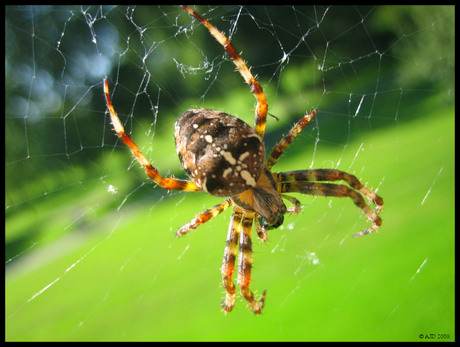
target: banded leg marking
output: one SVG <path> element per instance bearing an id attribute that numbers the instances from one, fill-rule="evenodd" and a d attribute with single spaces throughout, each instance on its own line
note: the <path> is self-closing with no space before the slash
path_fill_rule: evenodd
<path id="1" fill-rule="evenodd" d="M 235 291 L 235 286 L 232 280 L 237 252 L 239 237 L 241 230 L 241 222 L 243 214 L 241 210 L 236 209 L 232 215 L 229 227 L 221 271 L 223 286 L 226 292 L 226 299 L 220 304 L 225 313 L 231 312 L 234 306 L 236 294 Z"/>
<path id="2" fill-rule="evenodd" d="M 268 109 L 267 100 L 262 88 L 259 83 L 252 74 L 244 61 L 233 45 L 222 32 L 217 29 L 211 24 L 194 11 L 183 4 L 183 8 L 201 22 L 209 31 L 214 38 L 221 44 L 232 60 L 236 67 L 236 68 L 249 86 L 257 101 L 255 112 L 255 131 L 263 138 L 265 132 L 266 120 Z"/>
<path id="3" fill-rule="evenodd" d="M 215 217 L 219 214 L 226 210 L 227 208 L 233 204 L 230 199 L 227 199 L 222 202 L 214 206 L 199 214 L 189 223 L 181 227 L 175 234 L 176 237 L 179 237 L 185 234 L 201 225 L 205 223 L 209 220 Z"/>

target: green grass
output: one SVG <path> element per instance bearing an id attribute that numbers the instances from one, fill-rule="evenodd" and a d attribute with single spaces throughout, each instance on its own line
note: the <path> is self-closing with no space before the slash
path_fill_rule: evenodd
<path id="1" fill-rule="evenodd" d="M 254 316 L 239 300 L 232 314 L 224 315 L 219 306 L 222 296 L 220 267 L 230 213 L 226 212 L 185 237 L 179 239 L 173 238 L 173 232 L 197 213 L 220 200 L 203 194 L 176 193 L 159 202 L 130 199 L 117 211 L 124 196 L 123 190 L 106 206 L 97 205 L 107 199 L 106 186 L 94 183 L 79 205 L 95 207 L 93 211 L 85 212 L 84 223 L 65 208 L 60 211 L 64 218 L 54 223 L 76 230 L 71 233 L 44 232 L 36 239 L 41 243 L 20 256 L 17 263 L 8 268 L 6 279 L 6 341 L 44 340 L 48 341 L 77 340 L 85 341 L 146 340 L 221 340 L 276 341 L 280 340 L 339 341 L 420 341 L 419 334 L 450 334 L 449 342 L 454 340 L 454 108 L 439 107 L 436 99 L 432 98 L 421 104 L 410 106 L 403 112 L 410 115 L 425 109 L 424 117 L 393 122 L 392 126 L 361 133 L 358 141 L 348 143 L 346 151 L 340 151 L 341 169 L 364 170 L 355 174 L 377 188 L 386 203 L 382 213 L 383 225 L 378 233 L 355 239 L 351 235 L 369 225 L 349 199 L 300 198 L 307 208 L 297 216 L 288 216 L 283 228 L 271 231 L 267 244 L 255 243 L 252 289 L 260 293 L 267 288 L 266 306 L 262 316 Z M 282 170 L 306 168 L 310 163 L 300 151 L 290 150 L 275 169 Z M 331 158 L 337 158 L 337 148 L 320 147 L 315 161 L 326 168 Z M 319 265 L 308 260 L 311 253 L 317 254 Z M 293 146 L 308 138 L 299 136 Z M 10 221 L 7 230 L 15 230 L 15 224 Z M 32 220 L 30 215 L 24 215 L 21 220 Z M 43 293 L 33 296 L 52 283 Z M 364 149 L 355 156 L 362 143 Z"/>

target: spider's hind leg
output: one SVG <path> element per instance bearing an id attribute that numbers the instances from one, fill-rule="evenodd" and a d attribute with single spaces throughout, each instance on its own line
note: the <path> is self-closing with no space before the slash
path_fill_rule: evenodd
<path id="1" fill-rule="evenodd" d="M 280 194 L 280 195 L 282 198 L 287 200 L 294 204 L 294 207 L 288 207 L 286 212 L 296 214 L 301 212 L 301 204 L 299 200 L 294 197 L 284 194 Z"/>
<path id="2" fill-rule="evenodd" d="M 186 6 L 182 5 L 185 10 L 201 22 L 209 31 L 212 36 L 221 44 L 232 60 L 235 65 L 237 70 L 241 75 L 249 86 L 251 91 L 257 100 L 255 111 L 255 130 L 261 138 L 263 138 L 265 131 L 268 108 L 266 97 L 260 84 L 252 74 L 250 70 L 234 46 L 223 33 L 218 30 L 211 24 L 194 11 Z"/>
<path id="3" fill-rule="evenodd" d="M 298 134 L 309 122 L 313 116 L 317 113 L 317 109 L 316 109 L 302 117 L 291 129 L 287 135 L 274 147 L 266 163 L 265 167 L 269 170 L 276 164 L 283 153 L 287 147 L 291 144 L 294 139 Z"/>
<path id="4" fill-rule="evenodd" d="M 107 79 L 104 79 L 103 86 L 106 100 L 106 104 L 110 114 L 112 124 L 117 135 L 130 149 L 135 158 L 142 166 L 145 170 L 147 174 L 152 180 L 163 188 L 169 190 L 197 191 L 201 190 L 196 184 L 190 181 L 171 178 L 164 178 L 159 173 L 146 158 L 138 147 L 126 132 L 113 106 L 110 98 L 108 82 Z"/>

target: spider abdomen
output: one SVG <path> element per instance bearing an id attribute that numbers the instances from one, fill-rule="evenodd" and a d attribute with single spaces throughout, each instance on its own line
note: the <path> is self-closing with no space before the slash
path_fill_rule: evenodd
<path id="1" fill-rule="evenodd" d="M 219 111 L 204 109 L 192 109 L 183 113 L 175 124 L 175 137 L 177 154 L 187 174 L 194 183 L 203 190 L 212 195 L 230 197 L 238 194 L 255 186 L 264 169 L 265 163 L 265 147 L 260 137 L 253 128 L 238 118 Z"/>

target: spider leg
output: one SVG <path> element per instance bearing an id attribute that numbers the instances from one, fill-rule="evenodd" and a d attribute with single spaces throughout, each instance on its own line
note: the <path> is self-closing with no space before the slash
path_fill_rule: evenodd
<path id="1" fill-rule="evenodd" d="M 227 313 L 231 312 L 234 306 L 236 294 L 235 293 L 235 286 L 232 280 L 237 252 L 239 237 L 241 230 L 241 222 L 243 215 L 242 211 L 239 209 L 235 209 L 232 215 L 228 231 L 226 244 L 221 271 L 223 286 L 226 292 L 226 298 L 221 304 L 223 311 Z"/>
<path id="2" fill-rule="evenodd" d="M 298 123 L 293 126 L 289 132 L 273 149 L 268 159 L 265 167 L 269 170 L 276 164 L 286 148 L 291 144 L 294 139 L 298 134 L 309 122 L 313 116 L 317 113 L 317 108 L 311 112 L 312 113 L 307 114 L 298 121 Z"/>
<path id="3" fill-rule="evenodd" d="M 287 192 L 297 192 L 312 195 L 342 197 L 350 197 L 353 201 L 363 212 L 373 224 L 370 228 L 356 234 L 353 236 L 361 236 L 376 230 L 381 226 L 382 220 L 378 215 L 383 207 L 383 199 L 367 188 L 363 186 L 355 176 L 339 170 L 331 169 L 322 169 L 318 170 L 312 170 L 294 171 L 275 174 L 278 184 L 277 188 L 280 193 Z M 324 183 L 320 181 L 338 181 L 342 180 L 349 184 L 352 188 L 339 184 Z M 363 195 L 376 205 L 375 212 L 364 202 Z"/>
<path id="4" fill-rule="evenodd" d="M 261 215 L 256 214 L 254 221 L 255 228 L 259 238 L 262 242 L 266 242 L 267 240 L 267 234 L 266 229 L 262 227 L 258 221 L 258 217 Z"/>
<path id="5" fill-rule="evenodd" d="M 275 174 L 279 182 L 307 182 L 330 181 L 338 181 L 342 180 L 349 184 L 353 188 L 359 191 L 363 195 L 377 205 L 377 212 L 379 213 L 383 207 L 383 199 L 375 193 L 360 183 L 360 181 L 354 175 L 335 169 L 316 169 L 314 170 L 301 170 L 279 173 Z"/>
<path id="6" fill-rule="evenodd" d="M 227 209 L 227 208 L 233 204 L 230 199 L 227 199 L 222 202 L 214 206 L 199 214 L 189 223 L 181 227 L 175 234 L 176 237 L 179 237 L 185 234 L 201 225 L 205 223 Z"/>
<path id="7" fill-rule="evenodd" d="M 281 197 L 289 201 L 295 205 L 295 207 L 291 207 L 287 208 L 287 212 L 292 213 L 300 213 L 301 211 L 301 204 L 299 200 L 294 197 L 287 195 L 284 194 L 280 194 Z"/>
<path id="8" fill-rule="evenodd" d="M 240 55 L 236 50 L 232 43 L 228 40 L 226 36 L 198 14 L 194 11 L 186 6 L 182 5 L 184 9 L 197 19 L 208 29 L 211 34 L 224 48 L 231 58 L 236 67 L 236 68 L 249 86 L 257 101 L 255 112 L 255 131 L 263 138 L 265 131 L 266 119 L 268 108 L 266 97 L 260 85 L 256 80 L 243 60 Z"/>
<path id="9" fill-rule="evenodd" d="M 289 201 L 295 205 L 294 207 L 288 207 L 285 212 L 296 214 L 301 212 L 301 204 L 299 200 L 294 197 L 284 194 L 279 194 L 281 198 L 285 199 Z M 260 240 L 263 242 L 267 241 L 267 230 L 266 226 L 262 226 L 259 221 L 260 215 L 256 214 L 254 221 L 256 231 Z"/>
<path id="10" fill-rule="evenodd" d="M 252 250 L 252 224 L 256 213 L 244 211 L 243 215 L 242 224 L 242 229 L 240 234 L 239 247 L 240 251 L 239 253 L 238 276 L 238 284 L 242 296 L 248 303 L 252 310 L 256 314 L 261 314 L 264 304 L 265 295 L 266 291 L 264 291 L 259 302 L 256 300 L 253 293 L 250 291 L 249 287 L 251 280 L 251 272 L 253 259 Z"/>
<path id="11" fill-rule="evenodd" d="M 149 177 L 153 179 L 160 186 L 165 189 L 172 190 L 195 191 L 200 191 L 201 189 L 192 182 L 184 180 L 179 180 L 171 178 L 163 178 L 144 156 L 139 148 L 125 132 L 124 128 L 112 105 L 109 93 L 108 81 L 105 78 L 104 83 L 104 91 L 106 102 L 114 129 L 118 136 L 130 149 L 137 161 L 142 165 Z"/>

